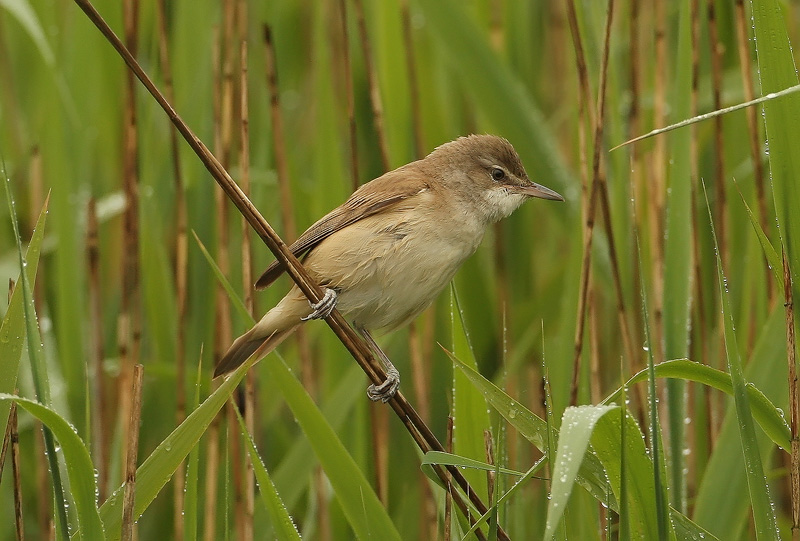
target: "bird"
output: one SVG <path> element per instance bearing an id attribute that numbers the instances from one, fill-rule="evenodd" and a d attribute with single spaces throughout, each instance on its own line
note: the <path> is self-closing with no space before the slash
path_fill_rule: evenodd
<path id="1" fill-rule="evenodd" d="M 234 341 L 215 367 L 214 378 L 230 373 L 257 352 L 263 358 L 307 320 L 326 318 L 335 307 L 363 337 L 384 368 L 386 379 L 379 385 L 369 385 L 368 395 L 371 400 L 387 402 L 395 395 L 400 383 L 399 373 L 372 337 L 372 332 L 387 332 L 406 325 L 433 302 L 465 261 L 477 250 L 488 227 L 509 216 L 529 198 L 564 201 L 560 194 L 530 180 L 515 149 L 507 139 L 498 136 L 474 134 L 460 137 L 437 147 L 425 157 L 402 166 L 362 185 L 344 202 L 309 227 L 289 248 L 326 293 L 318 303 L 312 304 L 296 285 L 250 329 Z M 265 289 L 287 269 L 275 260 L 255 283 L 256 289 Z"/>

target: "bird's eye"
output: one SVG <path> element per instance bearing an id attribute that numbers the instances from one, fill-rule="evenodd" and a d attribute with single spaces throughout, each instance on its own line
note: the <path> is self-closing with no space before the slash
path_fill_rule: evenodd
<path id="1" fill-rule="evenodd" d="M 502 169 L 498 167 L 494 167 L 491 171 L 491 175 L 494 181 L 499 181 L 505 178 L 505 171 Z"/>

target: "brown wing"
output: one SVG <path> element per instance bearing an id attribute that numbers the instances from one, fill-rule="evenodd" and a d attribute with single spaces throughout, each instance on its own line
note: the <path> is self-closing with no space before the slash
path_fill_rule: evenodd
<path id="1" fill-rule="evenodd" d="M 421 192 L 429 187 L 424 175 L 413 167 L 416 162 L 390 172 L 364 185 L 357 190 L 341 205 L 310 226 L 288 249 L 297 257 L 308 252 L 333 233 L 364 218 L 391 207 Z M 265 289 L 287 269 L 276 260 L 269 266 L 255 283 L 256 289 Z"/>

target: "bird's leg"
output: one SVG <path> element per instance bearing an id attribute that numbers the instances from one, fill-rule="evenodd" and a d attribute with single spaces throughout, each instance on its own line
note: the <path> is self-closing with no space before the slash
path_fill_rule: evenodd
<path id="1" fill-rule="evenodd" d="M 329 288 L 325 288 L 325 292 L 323 298 L 317 303 L 308 302 L 313 310 L 309 315 L 301 318 L 302 321 L 307 321 L 313 319 L 323 319 L 328 317 L 336 306 L 338 298 L 337 292 L 333 289 Z"/>
<path id="2" fill-rule="evenodd" d="M 370 400 L 375 401 L 388 402 L 396 393 L 400 384 L 400 377 L 399 373 L 387 356 L 377 344 L 368 331 L 363 328 L 357 328 L 368 344 L 379 361 L 386 375 L 385 381 L 379 385 L 371 384 L 368 388 L 367 393 Z"/>

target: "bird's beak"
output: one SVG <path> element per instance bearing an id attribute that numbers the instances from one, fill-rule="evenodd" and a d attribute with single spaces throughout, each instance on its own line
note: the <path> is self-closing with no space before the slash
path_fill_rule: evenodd
<path id="1" fill-rule="evenodd" d="M 545 199 L 549 200 L 564 201 L 564 198 L 558 193 L 542 185 L 531 183 L 526 185 L 509 185 L 508 188 L 511 192 L 532 197 Z"/>

